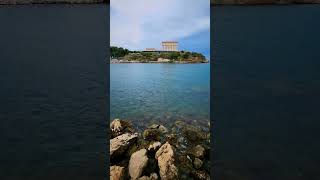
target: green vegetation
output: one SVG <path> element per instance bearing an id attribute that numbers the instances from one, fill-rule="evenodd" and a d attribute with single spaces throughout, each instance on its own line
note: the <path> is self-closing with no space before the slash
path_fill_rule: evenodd
<path id="1" fill-rule="evenodd" d="M 206 62 L 206 60 L 205 56 L 200 53 L 184 51 L 172 52 L 151 52 L 133 51 L 129 51 L 129 50 L 117 47 L 111 47 L 111 57 L 123 60 L 129 61 L 133 61 L 146 62 L 144 63 L 151 62 L 157 62 L 180 63 L 178 62 L 185 63 L 199 63 Z"/>
<path id="2" fill-rule="evenodd" d="M 121 47 L 120 48 L 118 47 L 111 46 L 110 50 L 111 56 L 112 58 L 116 58 L 123 57 L 128 54 L 129 54 L 130 51 L 127 49 L 125 49 Z"/>

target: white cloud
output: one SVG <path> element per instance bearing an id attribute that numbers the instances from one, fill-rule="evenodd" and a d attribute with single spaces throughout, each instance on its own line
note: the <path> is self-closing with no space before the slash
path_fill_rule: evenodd
<path id="1" fill-rule="evenodd" d="M 210 28 L 210 0 L 111 0 L 110 4 L 111 6 L 111 17 L 110 24 L 111 32 L 110 37 L 112 46 L 119 46 L 131 49 L 132 50 L 139 50 L 144 49 L 147 47 L 151 47 L 160 48 L 161 41 L 170 40 L 176 40 L 193 35 L 193 34 Z"/>

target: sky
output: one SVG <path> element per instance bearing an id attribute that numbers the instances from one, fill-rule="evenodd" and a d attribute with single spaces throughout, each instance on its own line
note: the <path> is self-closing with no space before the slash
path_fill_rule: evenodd
<path id="1" fill-rule="evenodd" d="M 146 48 L 152 48 L 161 49 L 161 41 L 179 41 L 178 49 L 181 50 L 199 52 L 204 54 L 208 59 L 210 56 L 210 0 L 110 0 L 110 45 L 126 48 L 130 50 L 143 50 Z"/>

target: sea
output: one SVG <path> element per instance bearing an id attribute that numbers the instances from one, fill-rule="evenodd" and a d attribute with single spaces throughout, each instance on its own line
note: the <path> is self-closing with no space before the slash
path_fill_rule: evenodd
<path id="1" fill-rule="evenodd" d="M 131 121 L 136 128 L 141 131 L 145 128 L 153 124 L 161 124 L 170 127 L 177 121 L 183 121 L 189 124 L 193 124 L 199 126 L 204 130 L 209 131 L 210 111 L 210 63 L 192 64 L 172 64 L 166 63 L 160 64 L 136 63 L 122 64 L 110 64 L 110 111 L 111 119 L 118 118 Z"/>

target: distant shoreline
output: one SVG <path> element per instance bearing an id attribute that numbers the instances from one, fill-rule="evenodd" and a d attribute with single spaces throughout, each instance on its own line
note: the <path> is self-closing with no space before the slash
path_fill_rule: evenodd
<path id="1" fill-rule="evenodd" d="M 120 61 L 116 60 L 118 61 L 111 60 L 110 63 L 111 64 L 206 64 L 211 62 L 209 61 L 197 62 L 181 61 L 168 62 L 154 61 L 140 62 L 142 61 Z"/>

